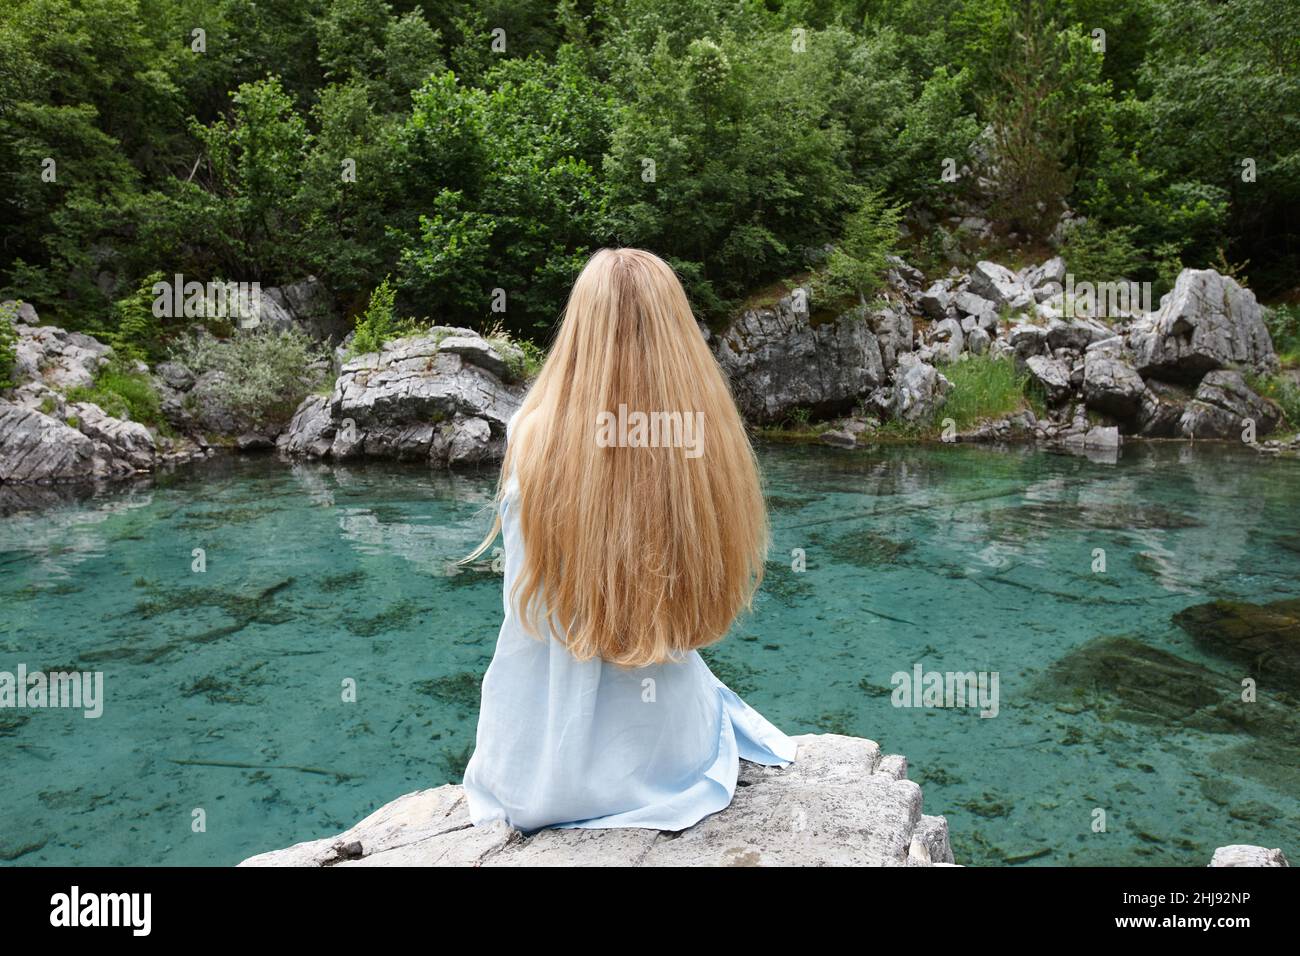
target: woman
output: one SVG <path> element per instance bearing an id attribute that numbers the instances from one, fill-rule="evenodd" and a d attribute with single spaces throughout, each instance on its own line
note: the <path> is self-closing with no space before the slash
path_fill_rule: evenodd
<path id="1" fill-rule="evenodd" d="M 712 675 L 696 649 L 721 640 L 761 579 L 767 544 L 766 516 L 754 454 L 725 381 L 705 344 L 678 279 L 662 259 L 641 250 L 597 251 L 575 282 L 556 341 L 536 382 L 510 425 L 493 529 L 471 559 L 485 552 L 500 529 L 504 539 L 505 620 L 483 684 L 476 747 L 463 779 L 473 823 L 502 820 L 527 833 L 545 827 L 684 829 L 731 803 L 741 759 L 777 766 L 794 760 L 796 745 Z"/>

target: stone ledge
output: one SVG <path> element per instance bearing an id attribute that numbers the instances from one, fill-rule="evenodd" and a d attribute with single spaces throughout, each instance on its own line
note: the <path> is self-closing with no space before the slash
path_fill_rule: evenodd
<path id="1" fill-rule="evenodd" d="M 736 794 L 730 806 L 680 834 L 640 829 L 584 830 L 542 830 L 528 838 L 504 824 L 481 828 L 472 826 L 461 786 L 451 785 L 410 793 L 390 802 L 342 834 L 250 857 L 241 866 L 659 866 L 952 865 L 946 819 L 922 814 L 921 787 L 906 778 L 906 758 L 883 755 L 875 741 L 827 734 L 799 736 L 797 762 L 783 770 L 742 762 Z"/>

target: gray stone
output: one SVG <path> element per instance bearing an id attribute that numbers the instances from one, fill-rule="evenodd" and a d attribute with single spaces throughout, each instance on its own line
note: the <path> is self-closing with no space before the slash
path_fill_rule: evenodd
<path id="1" fill-rule="evenodd" d="M 875 310 L 869 317 L 872 333 L 876 336 L 883 371 L 887 372 L 896 366 L 900 355 L 912 350 L 914 343 L 914 325 L 911 315 L 901 306 L 889 306 Z M 874 357 L 869 345 L 865 347 L 867 361 L 871 362 Z"/>
<path id="2" fill-rule="evenodd" d="M 1047 333 L 1045 328 L 1027 323 L 1020 323 L 1013 326 L 1008 332 L 1007 340 L 1019 358 L 1026 359 L 1032 356 L 1043 354 L 1047 348 Z"/>
<path id="3" fill-rule="evenodd" d="M 991 301 L 969 291 L 963 291 L 954 298 L 953 303 L 961 314 L 973 316 L 978 316 L 988 312 L 996 312 L 995 304 Z"/>
<path id="4" fill-rule="evenodd" d="M 933 367 L 908 354 L 903 356 L 893 373 L 894 383 L 894 416 L 905 423 L 922 424 L 932 420 L 952 386 L 950 382 Z"/>
<path id="5" fill-rule="evenodd" d="M 181 363 L 169 361 L 160 363 L 154 369 L 154 374 L 168 386 L 179 391 L 185 391 L 192 387 L 195 381 L 195 377 L 192 371 Z"/>
<path id="6" fill-rule="evenodd" d="M 946 319 L 933 326 L 932 335 L 942 347 L 937 350 L 937 357 L 948 363 L 957 361 L 964 348 L 965 340 L 961 325 L 954 319 Z"/>
<path id="7" fill-rule="evenodd" d="M 919 305 L 926 315 L 933 319 L 941 319 L 945 316 L 951 300 L 950 296 L 943 281 L 936 281 L 920 296 Z"/>
<path id="8" fill-rule="evenodd" d="M 943 865 L 953 863 L 945 819 L 922 814 L 922 790 L 906 777 L 906 762 L 882 756 L 877 744 L 869 740 L 828 734 L 797 737 L 797 761 L 782 770 L 741 762 L 740 781 L 731 805 L 679 834 L 632 828 L 598 830 L 544 829 L 526 837 L 503 822 L 480 828 L 470 824 L 463 791 L 455 784 L 408 794 L 379 809 L 344 833 L 248 858 L 240 866 L 870 866 Z"/>
<path id="9" fill-rule="evenodd" d="M 1049 322 L 1047 333 L 1048 346 L 1052 349 L 1068 348 L 1083 352 L 1090 344 L 1114 337 L 1115 333 L 1104 324 L 1095 320 L 1083 318 L 1073 318 L 1068 320 L 1054 319 Z"/>
<path id="10" fill-rule="evenodd" d="M 1043 355 L 1031 355 L 1025 363 L 1030 375 L 1043 387 L 1049 404 L 1060 404 L 1069 398 L 1072 392 L 1069 367 L 1057 359 Z"/>
<path id="11" fill-rule="evenodd" d="M 820 434 L 819 439 L 821 443 L 838 447 L 851 448 L 856 447 L 856 439 L 854 435 L 847 430 L 829 429 Z"/>
<path id="12" fill-rule="evenodd" d="M 969 291 L 975 295 L 990 301 L 995 308 L 1008 307 L 1014 310 L 1023 308 L 1033 302 L 1033 297 L 1030 291 L 1025 288 L 1015 274 L 1005 267 L 990 261 L 979 261 L 970 273 Z"/>
<path id="13" fill-rule="evenodd" d="M 1146 388 L 1145 383 L 1119 350 L 1109 344 L 1119 345 L 1120 340 L 1116 338 L 1098 343 L 1102 348 L 1090 347 L 1084 358 L 1083 397 L 1088 406 L 1118 419 L 1127 420 L 1138 414 Z"/>
<path id="14" fill-rule="evenodd" d="M 1175 387 L 1152 379 L 1147 382 L 1139 405 L 1136 434 L 1148 438 L 1171 438 L 1180 435 L 1180 423 L 1189 398 Z"/>
<path id="15" fill-rule="evenodd" d="M 1268 849 L 1260 846 L 1250 845 L 1228 845 L 1216 849 L 1208 866 L 1215 868 L 1238 867 L 1290 867 L 1289 861 L 1279 848 Z"/>
<path id="16" fill-rule="evenodd" d="M 966 345 L 967 349 L 971 354 L 978 355 L 982 355 L 988 351 L 991 342 L 991 338 L 988 332 L 981 327 L 977 326 L 968 333 L 966 337 Z"/>
<path id="17" fill-rule="evenodd" d="M 85 479 L 94 476 L 96 449 L 94 441 L 75 429 L 40 412 L 0 399 L 0 482 L 49 482 Z"/>
<path id="18" fill-rule="evenodd" d="M 879 342 L 861 308 L 843 314 L 833 321 L 813 326 L 810 321 L 807 291 L 797 290 L 769 308 L 751 309 L 741 314 L 715 342 L 715 355 L 729 380 L 739 408 L 748 420 L 759 422 L 781 421 L 795 408 L 806 408 L 819 417 L 849 411 L 861 396 L 884 382 L 885 362 Z M 903 320 L 891 309 L 883 316 L 869 318 L 891 327 L 892 348 L 901 348 L 906 337 L 910 349 L 911 323 Z"/>
<path id="19" fill-rule="evenodd" d="M 254 327 L 271 331 L 281 331 L 291 328 L 298 328 L 317 341 L 341 341 L 349 332 L 349 321 L 336 310 L 332 295 L 316 277 L 310 276 L 303 280 L 286 286 L 262 290 L 256 322 L 240 321 L 240 327 Z"/>
<path id="20" fill-rule="evenodd" d="M 1272 431 L 1281 419 L 1280 409 L 1273 403 L 1259 396 L 1249 388 L 1240 373 L 1234 370 L 1216 370 L 1205 375 L 1195 393 L 1193 400 L 1187 404 L 1179 423 L 1179 429 L 1183 437 L 1209 439 L 1241 439 L 1247 418 L 1255 423 L 1255 434 L 1261 437 Z"/>
<path id="21" fill-rule="evenodd" d="M 84 435 L 107 446 L 111 452 L 112 458 L 120 461 L 125 467 L 110 468 L 112 472 L 147 471 L 152 470 L 156 462 L 157 452 L 153 435 L 144 425 L 131 421 L 126 421 L 107 415 L 98 405 L 88 402 L 72 403 L 66 407 L 65 419 L 71 425 L 74 418 L 76 422 L 75 427 Z"/>
<path id="22" fill-rule="evenodd" d="M 1151 316 L 1134 323 L 1130 331 L 1130 342 L 1136 355 L 1137 370 L 1145 377 L 1195 382 L 1206 372 L 1235 365 L 1266 373 L 1276 369 L 1278 362 L 1263 316 L 1263 311 L 1252 292 L 1213 270 L 1185 269 L 1178 277 L 1174 289 L 1162 299 L 1159 309 Z"/>

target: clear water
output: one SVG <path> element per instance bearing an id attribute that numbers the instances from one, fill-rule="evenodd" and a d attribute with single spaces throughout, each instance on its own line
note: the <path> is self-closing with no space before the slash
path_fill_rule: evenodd
<path id="1" fill-rule="evenodd" d="M 1300 851 L 1300 747 L 1294 699 L 1260 691 L 1268 719 L 1248 731 L 1190 725 L 1162 687 L 1129 682 L 1121 702 L 1087 679 L 1051 680 L 1051 665 L 1100 637 L 1122 634 L 1185 659 L 1225 701 L 1239 693 L 1240 668 L 1205 653 L 1170 620 L 1179 609 L 1218 597 L 1267 602 L 1300 594 L 1300 465 L 1220 446 L 1130 447 L 1116 465 L 1037 452 L 959 447 L 887 447 L 866 451 L 765 447 L 774 538 L 773 561 L 755 608 L 708 657 L 716 672 L 787 733 L 834 732 L 866 736 L 907 757 L 930 812 L 947 814 L 959 863 L 1204 865 L 1217 845 L 1240 842 Z M 268 457 L 219 460 L 133 487 L 26 511 L 12 503 L 0 523 L 0 670 L 102 670 L 106 710 L 98 720 L 67 710 L 0 710 L 0 862 L 15 864 L 232 864 L 251 854 L 338 832 L 401 793 L 458 780 L 473 743 L 479 679 L 489 659 L 501 617 L 500 579 L 485 571 L 446 577 L 445 562 L 464 553 L 483 531 L 494 475 L 443 475 L 419 467 L 290 465 Z M 891 675 L 923 670 L 998 672 L 999 715 L 985 720 L 973 709 L 892 707 Z M 806 572 L 789 569 L 793 548 L 805 549 Z M 206 551 L 206 572 L 192 571 L 194 548 Z M 1095 549 L 1105 549 L 1106 571 L 1094 573 Z M 356 682 L 356 702 L 343 701 L 347 679 Z M 1098 808 L 1105 811 L 1106 832 L 1093 832 Z"/>

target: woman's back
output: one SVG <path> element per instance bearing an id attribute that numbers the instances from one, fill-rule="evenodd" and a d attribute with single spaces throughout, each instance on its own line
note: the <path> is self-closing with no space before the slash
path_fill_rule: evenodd
<path id="1" fill-rule="evenodd" d="M 750 448 L 724 382 L 702 343 L 676 279 L 662 262 L 636 250 L 598 253 L 578 280 L 557 345 L 511 429 L 498 510 L 504 548 L 504 622 L 483 684 L 476 747 L 463 780 L 474 824 L 504 820 L 526 832 L 550 826 L 684 828 L 728 805 L 734 793 L 740 759 L 778 765 L 794 760 L 796 745 L 714 677 L 695 648 L 720 639 L 755 585 L 765 543 L 765 522 Z M 695 460 L 670 445 L 597 446 L 596 425 L 603 407 L 649 387 L 660 399 L 685 396 L 675 410 L 715 418 L 714 449 L 702 446 Z M 658 352 L 680 348 L 687 358 L 658 363 L 657 381 L 635 382 L 638 373 L 619 350 Z M 651 314 L 664 303 L 670 303 L 665 317 Z M 619 309 L 603 312 L 610 297 Z"/>

